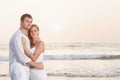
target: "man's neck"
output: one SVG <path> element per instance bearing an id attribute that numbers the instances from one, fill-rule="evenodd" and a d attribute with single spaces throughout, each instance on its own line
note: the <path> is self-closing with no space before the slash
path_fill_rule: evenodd
<path id="1" fill-rule="evenodd" d="M 20 27 L 21 32 L 25 35 L 28 36 L 28 30 L 23 29 L 25 28 Z"/>

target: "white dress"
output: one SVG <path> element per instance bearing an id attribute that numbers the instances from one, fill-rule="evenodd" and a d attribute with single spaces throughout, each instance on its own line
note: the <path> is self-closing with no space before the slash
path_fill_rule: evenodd
<path id="1" fill-rule="evenodd" d="M 34 68 L 31 68 L 30 71 L 30 80 L 46 80 L 47 76 L 46 72 L 44 71 L 46 70 L 38 70 Z M 43 58 L 44 54 L 42 52 L 35 62 L 42 62 L 43 60 Z M 34 53 L 36 48 L 34 47 L 35 48 L 31 48 L 31 53 Z"/>

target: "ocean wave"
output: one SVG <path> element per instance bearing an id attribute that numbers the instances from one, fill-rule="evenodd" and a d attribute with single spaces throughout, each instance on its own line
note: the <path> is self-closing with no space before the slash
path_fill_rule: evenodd
<path id="1" fill-rule="evenodd" d="M 88 60 L 99 59 L 104 60 L 108 59 L 111 60 L 116 59 L 120 59 L 120 55 L 45 55 L 44 58 L 44 60 Z M 0 61 L 8 61 L 9 60 L 8 56 L 0 56 Z"/>
<path id="2" fill-rule="evenodd" d="M 63 49 L 94 49 L 98 48 L 102 50 L 104 48 L 110 50 L 119 50 L 120 46 L 120 43 L 46 43 L 46 47 L 45 45 L 46 50 L 50 50 Z M 0 44 L 0 50 L 8 50 L 9 49 L 9 45 L 7 44 Z"/>
<path id="3" fill-rule="evenodd" d="M 71 77 L 120 77 L 120 73 L 111 73 L 113 74 L 109 73 L 105 74 L 103 73 L 99 73 L 93 74 L 95 73 L 91 74 L 87 73 L 86 74 L 74 73 L 47 73 L 48 76 L 58 76 Z"/>
<path id="4" fill-rule="evenodd" d="M 117 73 L 105 73 L 107 74 L 103 73 L 95 73 L 91 74 L 87 73 L 86 74 L 76 73 L 47 73 L 47 76 L 59 76 L 60 78 L 60 76 L 64 77 L 62 76 L 67 77 L 120 77 L 120 72 L 115 72 Z M 9 76 L 8 72 L 7 74 L 0 74 L 0 77 L 5 77 Z"/>

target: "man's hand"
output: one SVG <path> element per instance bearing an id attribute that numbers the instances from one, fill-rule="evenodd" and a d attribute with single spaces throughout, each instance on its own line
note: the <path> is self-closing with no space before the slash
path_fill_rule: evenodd
<path id="1" fill-rule="evenodd" d="M 42 62 L 36 63 L 32 61 L 25 63 L 31 68 L 35 68 L 39 70 L 43 70 L 44 68 L 43 63 Z"/>
<path id="2" fill-rule="evenodd" d="M 44 68 L 44 66 L 42 62 L 38 62 L 40 63 L 37 63 L 37 69 L 39 70 L 43 70 Z"/>

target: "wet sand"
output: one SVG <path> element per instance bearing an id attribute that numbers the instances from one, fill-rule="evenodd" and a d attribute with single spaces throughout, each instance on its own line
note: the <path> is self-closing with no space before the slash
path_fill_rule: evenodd
<path id="1" fill-rule="evenodd" d="M 47 60 L 49 61 L 44 61 L 44 66 L 46 71 L 49 76 L 59 76 L 74 77 L 120 77 L 120 60 Z M 0 61 L 0 75 L 8 75 L 9 73 L 9 65 L 8 61 Z"/>
<path id="2" fill-rule="evenodd" d="M 52 76 L 48 76 L 48 79 L 46 80 L 120 80 L 120 77 L 112 78 L 97 78 L 85 77 L 87 78 L 83 77 L 76 77 L 78 78 L 74 77 L 58 77 Z M 10 80 L 10 78 L 8 77 L 0 77 L 0 80 Z"/>

